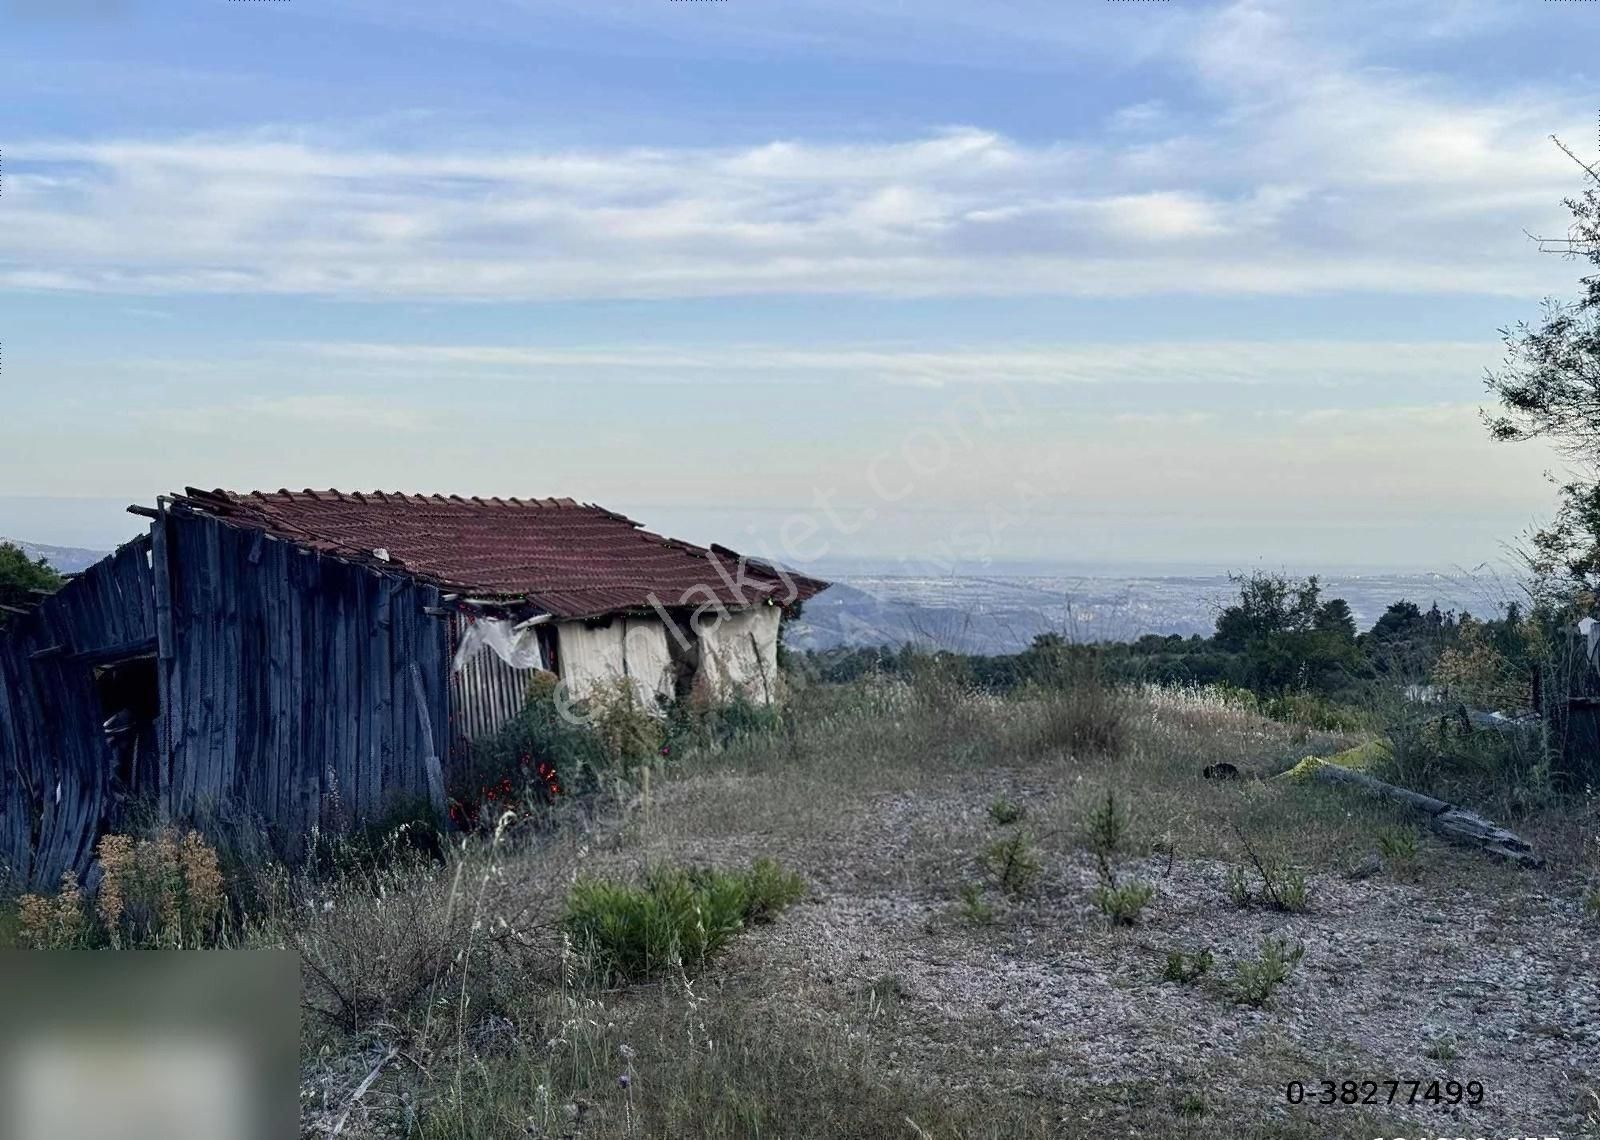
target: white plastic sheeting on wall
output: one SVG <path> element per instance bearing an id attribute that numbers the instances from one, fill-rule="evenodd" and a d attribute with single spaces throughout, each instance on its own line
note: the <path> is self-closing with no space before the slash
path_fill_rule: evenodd
<path id="1" fill-rule="evenodd" d="M 625 677 L 632 682 L 647 707 L 655 708 L 657 695 L 670 697 L 673 691 L 671 661 L 666 628 L 659 619 L 647 617 L 616 617 L 607 624 L 590 627 L 581 622 L 564 622 L 557 626 L 559 672 L 571 699 L 582 699 L 601 686 Z"/>
<path id="2" fill-rule="evenodd" d="M 725 700 L 741 694 L 756 703 L 769 704 L 777 700 L 777 647 L 781 614 L 776 606 L 760 606 L 736 612 L 705 616 L 700 627 L 702 650 L 698 682 L 716 699 Z"/>
<path id="3" fill-rule="evenodd" d="M 537 627 L 532 624 L 520 629 L 507 619 L 479 618 L 463 622 L 451 668 L 458 670 L 487 648 L 513 669 L 522 670 L 547 667 L 542 654 Z"/>
<path id="4" fill-rule="evenodd" d="M 539 647 L 536 628 L 514 633 L 510 622 L 479 618 L 471 621 L 464 614 L 457 618 L 455 651 L 450 678 L 451 715 L 454 734 L 458 739 L 475 740 L 491 736 L 517 715 L 525 705 L 532 679 L 547 666 Z"/>

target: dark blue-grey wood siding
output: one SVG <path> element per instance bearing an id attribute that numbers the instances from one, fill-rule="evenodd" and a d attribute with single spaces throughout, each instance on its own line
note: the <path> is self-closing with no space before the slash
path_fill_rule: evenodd
<path id="1" fill-rule="evenodd" d="M 151 649 L 157 634 L 148 539 L 141 537 L 85 571 L 27 615 L 13 617 L 0 635 L 0 860 L 27 887 L 54 887 L 65 869 L 84 869 L 96 834 L 112 809 L 107 796 L 113 758 L 102 728 L 102 714 L 92 672 L 97 661 Z"/>
<path id="2" fill-rule="evenodd" d="M 442 813 L 449 719 L 448 622 L 425 611 L 441 602 L 436 588 L 345 562 L 200 515 L 174 511 L 152 525 L 151 535 L 123 547 L 0 632 L 0 860 L 33 889 L 53 889 L 65 869 L 86 870 L 98 833 L 117 823 L 108 794 L 113 757 L 103 731 L 93 667 L 120 654 L 156 653 L 160 703 L 155 779 L 138 792 L 153 795 L 172 819 L 205 818 L 213 809 L 242 810 L 268 827 L 288 854 L 313 824 L 334 827 L 379 820 L 401 803 L 428 801 Z"/>
<path id="3" fill-rule="evenodd" d="M 385 575 L 206 517 L 175 513 L 169 517 L 166 544 L 175 652 L 162 662 L 163 725 L 167 759 L 164 805 L 174 817 L 189 818 L 222 803 L 243 805 L 289 840 L 317 824 L 328 826 L 378 820 L 404 801 L 439 800 L 448 716 L 447 622 L 425 611 L 440 604 L 438 589 L 398 575 Z"/>

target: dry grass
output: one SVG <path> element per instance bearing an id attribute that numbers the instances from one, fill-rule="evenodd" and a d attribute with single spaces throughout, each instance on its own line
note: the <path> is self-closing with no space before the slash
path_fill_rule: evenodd
<path id="1" fill-rule="evenodd" d="M 551 829 L 511 828 L 451 851 L 443 864 L 400 860 L 325 883 L 286 881 L 254 940 L 297 945 L 307 961 L 306 1125 L 352 1136 L 648 1138 L 715 1137 L 1179 1137 L 1306 1138 L 1506 1132 L 1536 1120 L 1549 1133 L 1581 1135 L 1600 1024 L 1600 992 L 1571 965 L 1591 942 L 1576 861 L 1535 877 L 1422 839 L 1409 879 L 1341 874 L 1406 822 L 1389 806 L 1270 777 L 1304 756 L 1350 742 L 1271 722 L 1207 693 L 1038 693 L 1012 701 L 967 692 L 949 675 L 934 669 L 911 685 L 880 683 L 797 692 L 780 728 L 688 754 Z M 743 930 L 699 978 L 676 972 L 642 985 L 608 985 L 562 935 L 562 908 L 578 876 L 628 879 L 665 864 L 736 869 L 768 855 L 804 876 L 810 894 L 771 923 Z M 1435 1111 L 1285 1105 L 1286 1082 L 1432 1075 L 1483 1078 L 1492 1102 L 1456 1124 Z M 1272 865 L 1304 868 L 1314 890 L 1306 914 L 1228 906 L 1226 869 L 1247 859 L 1239 835 Z M 1089 822 L 1111 795 L 1120 808 L 1115 874 L 1154 887 L 1136 926 L 1115 925 L 1094 908 L 1099 871 Z M 1238 1002 L 1231 983 L 1272 937 L 1307 949 L 1263 1009 Z M 992 881 L 995 846 L 1023 833 L 1039 867 L 1027 890 L 1007 892 Z M 1532 815 L 1518 825 L 1538 844 L 1595 830 L 1592 815 Z M 1189 983 L 1162 980 L 1169 953 L 1214 953 L 1216 968 Z M 1203 780 L 1201 768 L 1225 759 L 1245 773 L 1236 783 Z M 1457 1040 L 1463 1061 L 1424 1057 L 1428 1041 Z M 1023 824 L 1003 825 L 990 813 L 998 798 L 1025 811 Z M 985 911 L 985 922 L 963 921 L 963 896 Z"/>

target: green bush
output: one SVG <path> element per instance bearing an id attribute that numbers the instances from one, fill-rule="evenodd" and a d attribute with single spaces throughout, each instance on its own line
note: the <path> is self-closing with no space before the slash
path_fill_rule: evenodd
<path id="1" fill-rule="evenodd" d="M 1264 940 L 1258 958 L 1243 960 L 1237 965 L 1233 982 L 1233 993 L 1239 1002 L 1259 1007 L 1267 1004 L 1277 989 L 1285 982 L 1304 955 L 1304 946 L 1296 944 L 1292 947 L 1283 938 L 1269 938 Z"/>
<path id="2" fill-rule="evenodd" d="M 1389 730 L 1390 756 L 1379 776 L 1401 786 L 1450 801 L 1486 801 L 1491 812 L 1515 816 L 1551 796 L 1551 776 L 1545 738 L 1537 728 L 1513 732 L 1474 727 L 1461 709 L 1454 713 L 1398 723 Z"/>
<path id="3" fill-rule="evenodd" d="M 1303 871 L 1294 867 L 1288 867 L 1277 870 L 1274 884 L 1278 908 L 1289 912 L 1300 913 L 1308 910 L 1310 898 L 1309 886 Z"/>
<path id="4" fill-rule="evenodd" d="M 648 871 L 637 884 L 589 877 L 579 879 L 569 891 L 563 921 L 564 928 L 601 977 L 626 983 L 657 977 L 679 966 L 689 975 L 700 973 L 747 924 L 772 921 L 780 911 L 804 895 L 804 882 L 769 860 L 761 860 L 744 873 L 662 866 Z"/>
<path id="5" fill-rule="evenodd" d="M 1235 865 L 1227 869 L 1226 889 L 1233 903 L 1240 908 L 1248 907 L 1253 901 L 1253 895 L 1246 872 L 1242 867 Z"/>
<path id="6" fill-rule="evenodd" d="M 549 801 L 555 794 L 590 791 L 597 785 L 601 774 L 611 769 L 612 761 L 605 742 L 597 733 L 562 716 L 554 683 L 545 677 L 535 681 L 522 710 L 495 735 L 471 743 L 466 754 L 449 768 L 450 819 L 458 826 L 469 830 L 483 825 L 500 812 Z"/>
<path id="7" fill-rule="evenodd" d="M 1304 872 L 1295 867 L 1264 859 L 1257 853 L 1243 833 L 1234 828 L 1261 882 L 1260 891 L 1251 891 L 1247 870 L 1239 867 L 1231 867 L 1228 872 L 1227 891 L 1236 905 L 1244 907 L 1257 903 L 1275 910 L 1298 913 L 1308 909 L 1310 901 L 1310 888 Z"/>
<path id="8" fill-rule="evenodd" d="M 1382 857 L 1397 874 L 1405 878 L 1414 878 L 1417 871 L 1419 851 L 1418 833 L 1413 828 L 1393 828 L 1380 833 L 1377 838 L 1377 847 Z"/>
<path id="9" fill-rule="evenodd" d="M 774 860 L 764 857 L 756 860 L 745 876 L 745 889 L 744 920 L 752 925 L 772 922 L 780 912 L 804 897 L 807 885 L 800 875 L 785 870 Z"/>
<path id="10" fill-rule="evenodd" d="M 1251 890 L 1247 871 L 1240 867 L 1231 867 L 1228 872 L 1227 890 L 1234 903 L 1241 908 L 1256 905 L 1291 913 L 1305 912 L 1310 906 L 1310 888 L 1303 871 L 1295 867 L 1262 865 L 1256 868 L 1262 884 L 1259 890 Z"/>
<path id="11" fill-rule="evenodd" d="M 1075 680 L 1064 690 L 1042 689 L 1039 699 L 1042 718 L 1035 743 L 1036 750 L 1043 752 L 1064 751 L 1074 755 L 1117 756 L 1126 751 L 1132 728 L 1132 716 L 1126 695 L 1101 680 L 1086 677 Z"/>
<path id="12" fill-rule="evenodd" d="M 1319 731 L 1345 733 L 1357 733 L 1368 727 L 1366 717 L 1358 710 L 1338 704 L 1319 694 L 1301 691 L 1282 694 L 1260 702 L 1260 711 L 1270 719 L 1283 723 L 1301 726 Z"/>
<path id="13" fill-rule="evenodd" d="M 784 714 L 778 705 L 757 704 L 741 692 L 730 701 L 722 704 L 707 704 L 690 701 L 675 705 L 668 719 L 665 750 L 668 755 L 676 755 L 690 747 L 713 748 L 725 747 L 745 738 L 780 731 L 784 726 Z"/>
<path id="14" fill-rule="evenodd" d="M 1417 834 L 1413 828 L 1394 828 L 1381 833 L 1377 838 L 1378 849 L 1385 859 L 1396 862 L 1406 862 L 1416 859 L 1419 848 Z"/>
<path id="15" fill-rule="evenodd" d="M 1020 821 L 1026 814 L 1025 808 L 1006 799 L 1000 797 L 991 803 L 988 810 L 990 817 L 997 825 L 1007 826 Z"/>
<path id="16" fill-rule="evenodd" d="M 1107 880 L 1101 882 L 1094 890 L 1092 897 L 1097 906 L 1115 925 L 1131 925 L 1136 922 L 1144 907 L 1154 895 L 1154 889 L 1150 884 L 1135 880 L 1118 883 Z"/>
<path id="17" fill-rule="evenodd" d="M 994 909 L 982 898 L 983 887 L 978 884 L 963 884 L 958 890 L 957 917 L 968 926 L 978 927 L 992 924 L 995 916 Z"/>
<path id="18" fill-rule="evenodd" d="M 1128 825 L 1127 814 L 1116 801 L 1114 792 L 1108 791 L 1104 800 L 1090 817 L 1087 838 L 1091 850 L 1097 854 L 1108 858 L 1121 850 L 1126 840 Z"/>
<path id="19" fill-rule="evenodd" d="M 1214 963 L 1214 956 L 1208 948 L 1195 952 L 1173 951 L 1168 953 L 1163 973 L 1164 980 L 1188 984 L 1197 981 L 1210 970 Z"/>
<path id="20" fill-rule="evenodd" d="M 1459 1052 L 1455 1040 L 1448 1036 L 1441 1036 L 1433 1039 L 1426 1045 L 1423 1051 L 1423 1056 L 1429 1059 L 1443 1061 L 1451 1061 L 1459 1058 Z"/>
<path id="21" fill-rule="evenodd" d="M 982 862 L 1004 892 L 1016 898 L 1032 893 L 1042 870 L 1042 863 L 1037 850 L 1028 836 L 1019 834 L 993 842 L 984 853 Z"/>
<path id="22" fill-rule="evenodd" d="M 1099 881 L 1091 896 L 1097 907 L 1115 924 L 1130 925 L 1137 921 L 1143 908 L 1154 894 L 1154 888 L 1149 884 L 1135 880 L 1119 883 L 1111 864 L 1111 858 L 1125 845 L 1128 829 L 1128 815 L 1118 803 L 1113 792 L 1108 791 L 1104 800 L 1091 815 L 1087 829 L 1087 841 L 1096 858 Z"/>

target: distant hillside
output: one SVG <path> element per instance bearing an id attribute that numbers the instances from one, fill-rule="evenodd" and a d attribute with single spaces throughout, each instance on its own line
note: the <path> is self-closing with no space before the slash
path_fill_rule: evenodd
<path id="1" fill-rule="evenodd" d="M 64 573 L 74 573 L 83 570 L 102 559 L 109 552 L 89 549 L 53 546 L 0 537 L 0 542 L 10 543 L 19 547 L 31 558 L 43 558 L 58 571 Z"/>
<path id="2" fill-rule="evenodd" d="M 1211 635 L 1219 610 L 1237 597 L 1237 587 L 1224 576 L 1000 576 L 954 575 L 937 577 L 837 575 L 833 586 L 805 603 L 802 617 L 785 634 L 786 645 L 797 650 L 912 643 L 977 654 L 1017 653 L 1039 633 L 1056 631 L 1075 641 L 1127 641 L 1145 634 Z M 1367 628 L 1392 602 L 1403 600 L 1486 617 L 1498 615 L 1507 601 L 1518 596 L 1513 584 L 1491 576 L 1377 573 L 1357 575 L 1330 575 L 1322 579 L 1324 598 L 1344 597 L 1361 628 Z"/>

